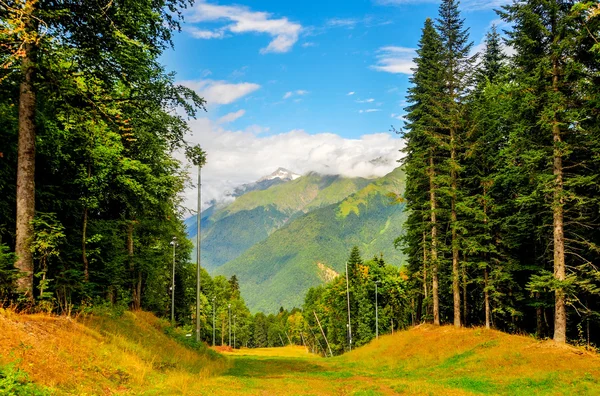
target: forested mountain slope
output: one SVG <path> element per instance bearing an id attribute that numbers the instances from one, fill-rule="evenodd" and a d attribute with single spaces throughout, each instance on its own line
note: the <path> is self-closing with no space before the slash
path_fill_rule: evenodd
<path id="1" fill-rule="evenodd" d="M 215 273 L 230 276 L 234 274 L 238 277 L 243 297 L 252 311 L 273 311 L 282 306 L 288 308 L 301 305 L 303 297 L 307 290 L 328 280 L 333 271 L 343 272 L 345 259 L 353 246 L 358 245 L 364 257 L 383 254 L 384 260 L 396 266 L 402 264 L 402 255 L 394 246 L 394 240 L 401 232 L 405 217 L 404 204 L 396 202 L 404 187 L 404 172 L 399 168 L 389 174 L 373 181 L 360 190 L 337 203 L 314 210 L 293 220 L 261 242 L 253 246 L 240 256 L 217 269 Z"/>
<path id="2" fill-rule="evenodd" d="M 236 198 L 232 203 L 220 207 L 214 206 L 204 211 L 202 215 L 202 266 L 212 271 L 227 262 L 234 259 L 255 244 L 264 240 L 275 231 L 296 217 L 323 206 L 338 202 L 367 185 L 369 180 L 361 178 L 347 178 L 336 175 L 322 175 L 315 173 L 310 174 L 279 184 L 270 186 L 264 190 L 252 190 Z M 186 220 L 189 236 L 194 242 L 197 231 L 195 216 Z M 192 261 L 196 258 L 194 251 Z"/>

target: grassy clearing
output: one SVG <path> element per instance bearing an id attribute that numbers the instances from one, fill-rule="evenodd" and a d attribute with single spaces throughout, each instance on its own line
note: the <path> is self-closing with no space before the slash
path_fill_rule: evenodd
<path id="1" fill-rule="evenodd" d="M 60 394 L 227 395 L 379 395 L 396 394 L 419 395 L 600 395 L 600 356 L 580 349 L 482 329 L 457 329 L 446 327 L 423 326 L 393 335 L 384 336 L 368 345 L 343 356 L 325 359 L 310 354 L 302 347 L 244 349 L 218 354 L 205 348 L 193 345 L 188 338 L 169 327 L 167 323 L 143 312 L 127 312 L 118 318 L 107 316 L 91 316 L 77 321 L 41 315 L 20 315 L 0 310 L 0 386 L 7 381 L 17 389 L 29 389 L 34 396 L 40 390 Z"/>

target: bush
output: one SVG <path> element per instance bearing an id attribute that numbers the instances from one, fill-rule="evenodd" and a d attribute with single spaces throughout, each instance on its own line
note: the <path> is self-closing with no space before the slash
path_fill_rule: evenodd
<path id="1" fill-rule="evenodd" d="M 14 363 L 4 366 L 0 366 L 0 394 L 10 396 L 42 396 L 51 395 L 48 391 L 42 389 L 30 382 L 30 381 L 26 373 L 15 367 Z"/>

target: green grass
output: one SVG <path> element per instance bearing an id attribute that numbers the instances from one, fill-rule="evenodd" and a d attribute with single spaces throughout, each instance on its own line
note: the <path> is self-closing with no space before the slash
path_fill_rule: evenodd
<path id="1" fill-rule="evenodd" d="M 182 334 L 149 314 L 125 312 L 122 316 L 94 316 L 78 321 L 39 315 L 21 315 L 0 312 L 0 394 L 14 395 L 79 394 L 180 395 L 385 395 L 600 395 L 600 356 L 581 349 L 488 330 L 425 326 L 382 337 L 343 356 L 324 358 L 310 354 L 302 347 L 292 347 L 238 350 L 220 355 L 208 352 L 206 347 L 181 338 Z"/>

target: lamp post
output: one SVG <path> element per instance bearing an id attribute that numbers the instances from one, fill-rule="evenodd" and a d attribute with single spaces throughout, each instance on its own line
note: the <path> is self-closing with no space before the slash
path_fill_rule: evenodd
<path id="1" fill-rule="evenodd" d="M 236 319 L 237 315 L 234 315 L 234 321 L 233 334 L 234 338 L 233 347 L 235 350 L 236 346 Z"/>
<path id="2" fill-rule="evenodd" d="M 229 340 L 228 344 L 231 348 L 231 305 L 229 302 L 228 306 L 228 310 L 229 328 Z"/>
<path id="3" fill-rule="evenodd" d="M 376 339 L 378 339 L 378 288 L 379 280 L 375 281 L 375 295 L 376 299 L 375 303 L 376 323 Z"/>
<path id="4" fill-rule="evenodd" d="M 201 282 L 201 166 L 202 165 L 198 164 L 198 176 L 197 199 L 197 234 L 196 238 L 197 250 L 197 272 L 196 305 L 196 342 L 200 342 L 200 304 Z"/>
<path id="5" fill-rule="evenodd" d="M 173 246 L 172 269 L 172 275 L 171 296 L 171 323 L 174 324 L 174 320 L 175 298 L 175 251 L 177 244 L 177 238 L 173 237 L 172 241 L 169 243 Z"/>
<path id="6" fill-rule="evenodd" d="M 350 307 L 349 290 L 348 268 L 348 263 L 346 260 L 346 276 L 347 292 L 347 296 L 348 316 L 348 330 L 349 342 L 349 346 L 350 352 L 352 349 L 352 335 Z"/>
<path id="7" fill-rule="evenodd" d="M 212 331 L 213 339 L 212 344 L 214 348 L 215 344 L 215 303 L 216 297 L 213 296 L 212 300 L 213 302 L 213 316 Z"/>

